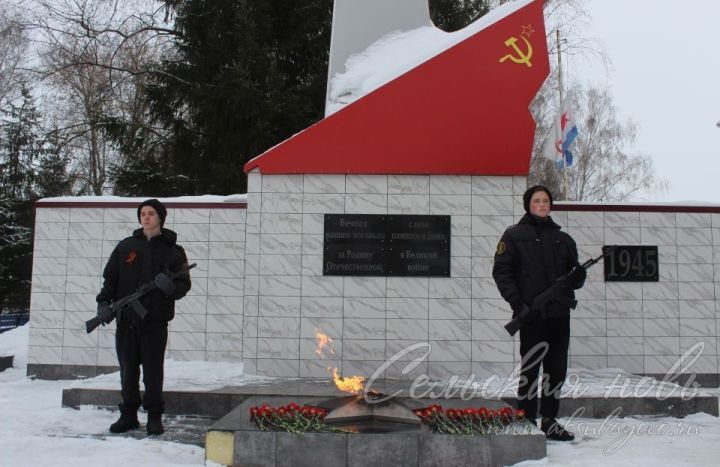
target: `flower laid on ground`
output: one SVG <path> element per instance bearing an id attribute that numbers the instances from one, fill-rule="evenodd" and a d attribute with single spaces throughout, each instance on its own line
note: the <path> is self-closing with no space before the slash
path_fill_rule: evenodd
<path id="1" fill-rule="evenodd" d="M 291 403 L 285 406 L 275 408 L 264 403 L 261 407 L 254 406 L 249 409 L 250 417 L 261 431 L 278 430 L 282 430 L 293 433 L 318 432 L 345 432 L 345 431 L 328 425 L 324 423 L 325 416 L 329 413 L 323 408 L 306 405 L 302 407 L 295 403 Z"/>
<path id="2" fill-rule="evenodd" d="M 484 407 L 477 408 L 451 409 L 444 410 L 440 405 L 435 404 L 428 407 L 414 410 L 415 414 L 436 433 L 467 435 L 484 435 L 502 432 L 515 421 L 521 421 L 525 419 L 525 412 L 521 409 L 515 411 L 510 407 L 491 409 Z"/>

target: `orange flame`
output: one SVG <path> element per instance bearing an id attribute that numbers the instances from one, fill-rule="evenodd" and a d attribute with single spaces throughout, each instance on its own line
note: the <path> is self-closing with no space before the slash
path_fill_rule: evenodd
<path id="1" fill-rule="evenodd" d="M 338 375 L 337 368 L 331 367 L 327 367 L 328 371 L 332 373 L 334 383 L 341 391 L 356 394 L 360 393 L 364 386 L 365 378 L 361 376 L 344 377 L 344 378 Z M 324 357 L 325 349 L 330 354 L 335 354 L 334 350 L 332 347 L 333 340 L 316 328 L 315 330 L 315 334 L 317 341 L 317 346 L 315 352 L 320 358 Z"/>
<path id="2" fill-rule="evenodd" d="M 341 391 L 348 392 L 355 394 L 359 393 L 364 389 L 365 378 L 361 376 L 343 377 L 338 376 L 337 368 L 332 368 L 333 379 L 335 384 Z"/>
<path id="3" fill-rule="evenodd" d="M 326 335 L 321 332 L 317 328 L 315 331 L 315 335 L 318 343 L 315 352 L 319 357 L 324 357 L 324 350 L 326 346 L 329 354 L 334 354 L 334 350 L 330 344 L 334 341 Z"/>

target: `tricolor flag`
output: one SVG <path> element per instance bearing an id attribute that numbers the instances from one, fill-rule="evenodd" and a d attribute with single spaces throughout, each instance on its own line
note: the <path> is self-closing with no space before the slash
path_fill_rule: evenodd
<path id="1" fill-rule="evenodd" d="M 570 144 L 574 141 L 578 134 L 578 129 L 574 122 L 570 117 L 568 107 L 564 104 L 558 118 L 556 118 L 552 128 L 550 136 L 543 148 L 543 156 L 553 161 L 558 169 L 571 166 L 573 162 L 573 155 L 569 150 Z"/>

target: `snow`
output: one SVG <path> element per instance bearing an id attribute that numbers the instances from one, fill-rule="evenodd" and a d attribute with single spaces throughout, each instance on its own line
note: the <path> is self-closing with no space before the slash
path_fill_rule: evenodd
<path id="1" fill-rule="evenodd" d="M 0 335 L 0 356 L 14 356 L 14 360 L 13 363 L 14 367 L 26 367 L 27 363 L 27 358 L 29 325 L 26 324 L 17 328 L 6 331 Z"/>
<path id="2" fill-rule="evenodd" d="M 470 25 L 456 32 L 448 33 L 433 26 L 425 26 L 407 31 L 396 31 L 383 36 L 361 53 L 350 55 L 345 63 L 345 71 L 332 76 L 328 96 L 327 116 L 335 112 L 412 69 L 504 18 L 528 4 L 534 0 L 515 0 L 499 6 Z"/>
<path id="3" fill-rule="evenodd" d="M 120 436 L 105 436 L 108 426 L 118 417 L 116 412 L 85 405 L 79 410 L 61 407 L 62 389 L 74 387 L 119 388 L 118 373 L 80 381 L 54 381 L 32 380 L 26 376 L 28 324 L 16 329 L 0 334 L 0 353 L 13 353 L 16 357 L 16 367 L 0 373 L 0 413 L 3 421 L 0 425 L 0 466 L 23 466 L 50 465 L 79 467 L 88 466 L 206 466 L 203 448 L 154 438 L 136 439 Z M 717 446 L 720 442 L 720 419 L 706 414 L 695 414 L 682 419 L 669 417 L 641 417 L 594 419 L 568 417 L 560 421 L 579 436 L 575 442 L 568 444 L 548 442 L 546 459 L 519 463 L 523 466 L 583 466 L 600 464 L 606 466 L 638 466 L 716 465 Z M 224 386 L 263 382 L 271 379 L 243 375 L 241 364 L 202 362 L 179 362 L 168 360 L 166 368 L 166 390 L 209 390 Z M 576 374 L 589 389 L 587 395 L 602 394 L 616 375 L 633 377 L 617 370 L 590 371 L 574 370 L 571 374 Z M 715 388 L 702 390 L 718 397 L 720 390 Z M 140 412 L 141 423 L 145 423 L 146 415 Z"/>

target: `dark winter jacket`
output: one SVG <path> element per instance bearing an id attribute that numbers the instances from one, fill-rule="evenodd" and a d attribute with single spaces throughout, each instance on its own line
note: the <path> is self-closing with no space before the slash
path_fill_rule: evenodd
<path id="1" fill-rule="evenodd" d="M 577 248 L 573 239 L 566 233 L 561 231 L 559 226 L 549 216 L 545 220 L 526 213 L 519 223 L 508 228 L 500 239 L 494 259 L 493 277 L 502 296 L 511 306 L 514 318 L 521 312 L 524 304 L 531 304 L 533 298 L 546 289 L 560 276 L 568 272 L 578 264 Z M 566 316 L 570 313 L 570 309 L 556 303 L 550 305 L 549 314 L 554 317 Z M 584 284 L 585 276 L 583 273 L 581 278 L 564 291 L 568 297 L 574 299 L 573 289 L 579 289 Z"/>
<path id="2" fill-rule="evenodd" d="M 187 266 L 187 259 L 183 248 L 176 244 L 177 234 L 163 227 L 160 235 L 147 239 L 141 228 L 134 231 L 132 235 L 119 242 L 111 254 L 103 273 L 104 281 L 101 292 L 97 295 L 97 302 L 111 302 L 135 292 L 140 285 L 153 281 L 159 272 L 173 273 Z M 157 321 L 171 321 L 174 316 L 174 301 L 185 296 L 190 289 L 191 283 L 189 275 L 184 275 L 174 280 L 175 290 L 170 297 L 157 289 L 144 296 L 141 301 L 148 312 L 144 319 L 145 323 Z M 140 317 L 129 307 L 121 315 L 120 324 L 138 322 Z"/>

